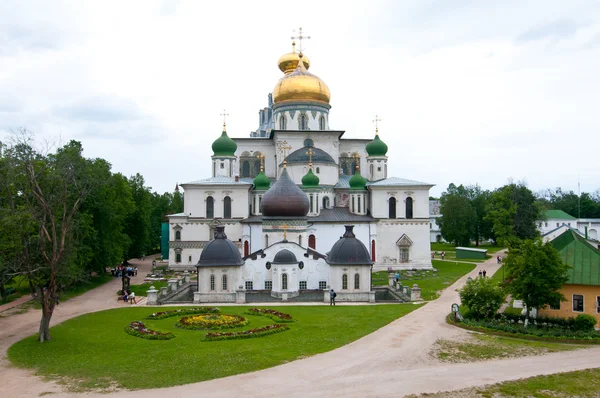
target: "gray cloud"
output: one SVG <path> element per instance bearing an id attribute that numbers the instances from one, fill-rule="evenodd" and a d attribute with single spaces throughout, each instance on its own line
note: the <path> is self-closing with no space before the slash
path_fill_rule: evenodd
<path id="1" fill-rule="evenodd" d="M 143 115 L 136 104 L 132 101 L 118 96 L 96 96 L 85 98 L 71 104 L 55 108 L 55 114 L 62 118 L 77 121 L 104 122 L 131 121 L 137 120 L 143 118 Z"/>
<path id="2" fill-rule="evenodd" d="M 573 20 L 563 19 L 559 19 L 527 31 L 518 36 L 516 40 L 518 42 L 527 42 L 549 38 L 558 39 L 569 37 L 575 34 L 579 27 Z"/>

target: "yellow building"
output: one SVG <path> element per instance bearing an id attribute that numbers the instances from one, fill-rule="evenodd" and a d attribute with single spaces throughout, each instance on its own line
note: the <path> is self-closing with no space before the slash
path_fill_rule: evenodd
<path id="1" fill-rule="evenodd" d="M 569 271 L 569 280 L 560 291 L 565 297 L 566 301 L 550 305 L 540 311 L 542 315 L 561 317 L 574 317 L 583 313 L 594 316 L 600 325 L 600 251 L 590 244 L 578 232 L 568 229 L 552 240 L 551 244 L 559 251 L 561 260 L 572 267 Z"/>

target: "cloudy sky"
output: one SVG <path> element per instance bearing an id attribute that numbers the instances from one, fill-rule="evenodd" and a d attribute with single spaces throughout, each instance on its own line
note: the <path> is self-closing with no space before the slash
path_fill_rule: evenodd
<path id="1" fill-rule="evenodd" d="M 374 114 L 381 115 L 380 134 L 389 147 L 389 174 L 433 183 L 432 195 L 438 196 L 450 182 L 480 185 L 491 190 L 511 180 L 525 180 L 532 190 L 559 187 L 576 191 L 578 178 L 583 192 L 599 189 L 600 2 L 571 0 L 514 1 L 488 2 L 470 0 L 310 1 L 115 1 L 3 0 L 0 4 L 0 137 L 5 138 L 10 130 L 25 126 L 40 139 L 82 140 L 86 156 L 104 158 L 126 176 L 140 172 L 155 192 L 172 191 L 176 183 L 210 177 L 210 143 L 220 135 L 223 109 L 227 108 L 229 136 L 245 137 L 258 126 L 258 113 L 281 74 L 277 67 L 278 56 L 290 51 L 292 30 L 301 26 L 311 38 L 303 46 L 312 63 L 311 70 L 328 84 L 332 94 L 330 124 L 350 138 L 372 138 Z"/>

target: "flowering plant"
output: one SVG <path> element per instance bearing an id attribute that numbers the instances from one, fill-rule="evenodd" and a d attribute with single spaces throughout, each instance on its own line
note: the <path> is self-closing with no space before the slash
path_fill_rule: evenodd
<path id="1" fill-rule="evenodd" d="M 144 319 L 151 320 L 156 320 L 163 319 L 175 316 L 189 315 L 196 314 L 219 313 L 220 309 L 217 307 L 196 307 L 194 308 L 188 308 L 173 310 L 158 312 L 149 315 Z"/>
<path id="2" fill-rule="evenodd" d="M 250 322 L 245 318 L 238 315 L 218 314 L 200 314 L 202 315 L 189 316 L 181 318 L 177 323 L 176 326 L 181 328 L 197 330 L 198 329 L 218 329 L 233 328 L 247 325 Z"/>
<path id="3" fill-rule="evenodd" d="M 285 331 L 289 329 L 289 326 L 280 324 L 276 324 L 274 325 L 269 325 L 262 327 L 243 331 L 231 332 L 210 332 L 205 335 L 205 341 L 214 341 L 236 339 L 252 338 L 256 337 L 260 337 Z"/>
<path id="4" fill-rule="evenodd" d="M 256 315 L 268 317 L 276 322 L 282 323 L 293 322 L 295 321 L 291 315 L 274 310 L 270 309 L 254 308 L 250 308 L 244 313 L 251 315 Z"/>
<path id="5" fill-rule="evenodd" d="M 125 327 L 125 332 L 133 336 L 153 340 L 168 340 L 174 338 L 175 336 L 173 333 L 169 332 L 164 333 L 147 328 L 143 322 L 139 321 L 134 321 Z"/>

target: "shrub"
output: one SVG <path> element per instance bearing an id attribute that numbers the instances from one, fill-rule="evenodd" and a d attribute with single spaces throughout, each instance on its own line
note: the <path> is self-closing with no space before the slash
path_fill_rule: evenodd
<path id="1" fill-rule="evenodd" d="M 480 319 L 493 318 L 497 311 L 504 301 L 504 294 L 502 290 L 492 278 L 477 278 L 468 282 L 459 292 L 462 304 L 469 308 L 471 316 L 476 319 Z"/>
<path id="2" fill-rule="evenodd" d="M 574 330 L 586 332 L 594 330 L 594 328 L 596 324 L 596 320 L 593 316 L 586 314 L 580 314 L 575 318 L 574 323 Z"/>
<path id="3" fill-rule="evenodd" d="M 125 327 L 125 332 L 133 336 L 151 340 L 168 340 L 174 338 L 175 336 L 173 333 L 169 332 L 166 333 L 153 330 L 147 328 L 143 322 L 139 321 L 134 321 Z"/>

